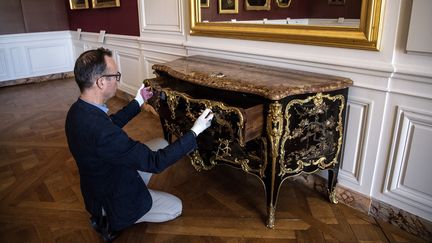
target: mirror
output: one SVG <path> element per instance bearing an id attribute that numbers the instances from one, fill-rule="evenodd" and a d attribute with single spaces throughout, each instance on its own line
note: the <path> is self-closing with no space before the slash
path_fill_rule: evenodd
<path id="1" fill-rule="evenodd" d="M 382 13 L 384 0 L 190 0 L 191 12 L 191 35 L 195 35 L 232 38 L 295 43 L 372 50 L 379 50 L 379 45 Z"/>

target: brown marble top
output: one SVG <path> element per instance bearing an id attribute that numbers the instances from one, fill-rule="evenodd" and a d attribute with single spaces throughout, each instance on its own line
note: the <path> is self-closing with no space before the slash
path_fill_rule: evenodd
<path id="1" fill-rule="evenodd" d="M 352 81 L 347 78 L 302 71 L 261 65 L 235 61 L 201 56 L 191 56 L 182 58 L 166 63 L 153 65 L 153 70 L 165 72 L 174 77 L 180 79 L 199 85 L 225 90 L 255 94 L 273 100 L 279 100 L 291 95 L 331 91 L 345 88 L 352 85 Z"/>

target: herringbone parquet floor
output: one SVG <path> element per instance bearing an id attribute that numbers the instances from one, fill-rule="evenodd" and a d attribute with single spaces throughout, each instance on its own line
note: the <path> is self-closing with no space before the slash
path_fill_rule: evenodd
<path id="1" fill-rule="evenodd" d="M 276 228 L 272 230 L 265 228 L 265 204 L 263 186 L 254 178 L 232 168 L 218 167 L 210 171 L 197 173 L 185 158 L 162 173 L 154 176 L 150 183 L 150 187 L 170 192 L 180 197 L 183 201 L 183 215 L 174 221 L 158 224 L 144 223 L 131 227 L 123 232 L 115 242 L 301 242 L 422 242 L 421 240 L 391 225 L 376 220 L 341 204 L 335 205 L 328 203 L 326 197 L 291 181 L 284 184 L 279 199 L 276 215 Z M 68 150 L 64 132 L 65 113 L 78 96 L 79 92 L 73 80 L 69 79 L 10 87 L 0 88 L 0 242 L 5 243 L 23 242 L 59 243 L 74 242 L 102 242 L 100 238 L 90 227 L 80 192 L 78 170 Z M 158 119 L 148 112 L 143 112 L 124 128 L 134 139 L 145 141 L 162 134 Z M 116 110 L 126 102 L 115 98 L 109 102 L 110 110 Z"/>

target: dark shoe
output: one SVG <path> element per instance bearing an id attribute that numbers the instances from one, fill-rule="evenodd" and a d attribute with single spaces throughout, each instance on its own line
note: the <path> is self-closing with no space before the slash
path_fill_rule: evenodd
<path id="1" fill-rule="evenodd" d="M 101 220 L 95 217 L 90 217 L 90 223 L 93 229 L 99 233 L 103 232 L 102 231 L 103 223 L 102 225 Z"/>
<path id="2" fill-rule="evenodd" d="M 120 232 L 110 231 L 112 232 L 106 232 L 102 234 L 102 237 L 104 241 L 109 243 L 116 239 L 119 236 Z"/>
<path id="3" fill-rule="evenodd" d="M 112 231 L 108 222 L 106 216 L 104 216 L 100 218 L 92 217 L 90 219 L 90 223 L 93 228 L 99 233 L 105 242 L 111 242 L 115 239 L 117 238 L 120 233 L 121 232 L 116 231 Z"/>

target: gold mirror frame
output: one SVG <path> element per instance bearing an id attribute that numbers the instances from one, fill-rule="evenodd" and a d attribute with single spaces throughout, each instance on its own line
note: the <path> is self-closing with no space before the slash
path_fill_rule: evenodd
<path id="1" fill-rule="evenodd" d="M 191 18 L 191 23 L 190 34 L 193 35 L 231 38 L 294 43 L 337 47 L 370 50 L 379 50 L 380 44 L 380 34 L 381 30 L 384 5 L 385 0 L 362 0 L 360 19 L 359 27 L 323 26 L 285 25 L 261 24 L 248 24 L 235 22 L 229 23 L 205 22 L 200 22 L 201 18 L 199 0 L 190 0 Z"/>

